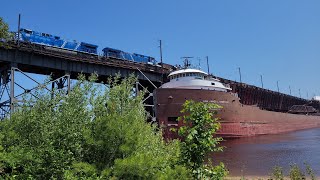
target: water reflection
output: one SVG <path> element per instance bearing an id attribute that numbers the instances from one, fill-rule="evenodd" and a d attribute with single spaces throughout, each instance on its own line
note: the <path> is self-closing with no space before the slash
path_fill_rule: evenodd
<path id="1" fill-rule="evenodd" d="M 235 176 L 248 175 L 262 176 L 263 175 L 269 175 L 273 167 L 277 165 L 283 167 L 287 175 L 289 166 L 294 163 L 305 169 L 304 163 L 306 162 L 313 168 L 315 175 L 320 175 L 320 129 L 311 129 L 309 130 L 299 131 L 285 134 L 273 135 L 267 135 L 247 138 L 229 139 L 221 144 L 227 148 L 222 153 L 212 154 L 215 160 L 224 162 L 230 171 L 230 174 Z"/>

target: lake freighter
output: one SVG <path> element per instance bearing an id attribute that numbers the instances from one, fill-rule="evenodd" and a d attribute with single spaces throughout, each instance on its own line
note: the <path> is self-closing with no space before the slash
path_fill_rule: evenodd
<path id="1" fill-rule="evenodd" d="M 217 116 L 220 118 L 221 128 L 217 134 L 219 136 L 232 138 L 281 133 L 311 128 L 320 127 L 320 117 L 318 111 L 319 105 L 319 101 L 310 101 L 292 96 L 248 85 L 214 77 L 198 69 L 185 68 L 171 72 L 168 76 L 169 81 L 154 91 L 155 112 L 158 123 L 163 129 L 165 138 L 178 138 L 177 133 L 169 129 L 173 128 L 177 128 L 182 125 L 176 119 L 183 114 L 180 113 L 182 105 L 186 100 L 192 100 L 218 104 L 224 107 L 219 111 Z"/>

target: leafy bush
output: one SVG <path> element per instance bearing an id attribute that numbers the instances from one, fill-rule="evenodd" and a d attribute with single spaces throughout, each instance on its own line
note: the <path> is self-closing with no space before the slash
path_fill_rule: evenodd
<path id="1" fill-rule="evenodd" d="M 120 81 L 119 76 L 109 82 L 111 86 L 104 89 L 103 86 L 87 82 L 82 75 L 70 93 L 66 96 L 64 91 L 58 89 L 54 95 L 37 91 L 38 99 L 30 97 L 25 99 L 26 103 L 15 112 L 10 118 L 0 122 L 0 176 L 5 177 L 45 179 L 73 179 L 77 178 L 86 179 L 112 178 L 131 179 L 158 179 L 157 175 L 165 179 L 164 171 L 186 180 L 190 175 L 190 171 L 178 165 L 180 157 L 179 141 L 171 141 L 167 143 L 163 140 L 161 132 L 156 127 L 146 122 L 147 115 L 142 102 L 143 98 L 143 92 L 138 96 L 134 95 L 132 89 L 137 79 L 133 76 Z M 90 79 L 96 81 L 96 76 Z"/>
<path id="2" fill-rule="evenodd" d="M 84 162 L 79 162 L 81 163 L 74 163 L 72 166 L 72 170 L 66 170 L 64 173 L 64 179 L 70 180 L 75 179 L 98 179 L 97 173 L 97 169 L 92 165 Z"/>
<path id="3" fill-rule="evenodd" d="M 20 171 L 12 171 L 5 174 L 20 176 L 30 175 L 36 178 L 42 179 L 57 178 L 62 178 L 64 170 L 71 169 L 73 161 L 82 161 L 84 154 L 84 146 L 86 143 L 85 139 L 86 132 L 90 130 L 91 118 L 87 110 L 88 102 L 85 97 L 87 91 L 93 86 L 86 83 L 86 89 L 82 89 L 80 86 L 83 82 L 79 81 L 72 93 L 65 97 L 62 93 L 57 93 L 53 99 L 50 94 L 40 94 L 43 92 L 38 92 L 38 99 L 33 98 L 26 99 L 26 103 L 13 114 L 10 118 L 0 123 L 1 143 L 3 149 L 0 162 L 6 164 L 5 168 L 14 169 L 18 168 Z"/>
<path id="4" fill-rule="evenodd" d="M 191 100 L 187 100 L 183 105 L 183 109 L 181 112 L 186 114 L 179 118 L 180 123 L 182 121 L 185 126 L 180 127 L 178 131 L 183 140 L 181 143 L 182 162 L 188 167 L 192 169 L 194 177 L 197 179 L 221 179 L 226 176 L 228 172 L 223 164 L 213 167 L 209 162 L 206 166 L 204 163 L 209 152 L 213 152 L 222 151 L 222 147 L 219 147 L 220 141 L 222 141 L 222 138 L 213 136 L 217 131 L 220 127 L 220 123 L 219 123 L 217 118 L 213 118 L 213 115 L 217 113 L 216 109 L 223 108 L 216 104 L 200 102 L 196 102 Z"/>
<path id="5" fill-rule="evenodd" d="M 307 174 L 308 175 L 310 176 L 310 179 L 314 180 L 316 179 L 313 171 L 309 164 L 305 163 L 304 163 L 306 168 L 306 174 L 304 173 L 303 171 L 298 165 L 294 164 L 290 165 L 290 168 L 288 176 L 289 176 L 291 180 L 299 180 L 306 179 L 306 175 Z M 276 166 L 273 169 L 272 173 L 269 179 L 272 180 L 281 180 L 285 179 L 285 176 L 284 176 L 282 167 Z"/>
<path id="6" fill-rule="evenodd" d="M 282 167 L 276 166 L 273 168 L 272 174 L 270 178 L 270 179 L 279 180 L 284 180 L 284 176 Z"/>
<path id="7" fill-rule="evenodd" d="M 291 165 L 290 166 L 290 170 L 289 175 L 291 180 L 300 180 L 305 179 L 305 175 L 304 174 L 299 167 L 295 164 Z"/>
<path id="8" fill-rule="evenodd" d="M 158 171 L 158 172 L 155 176 L 156 178 L 154 179 L 163 180 L 173 180 L 171 179 L 178 180 L 189 180 L 193 179 L 191 170 L 181 165 L 176 165 L 173 167 L 168 167 L 166 168 L 162 171 Z"/>
<path id="9" fill-rule="evenodd" d="M 193 173 L 196 177 L 196 179 L 203 179 L 218 180 L 222 180 L 227 176 L 229 172 L 226 168 L 224 164 L 221 161 L 220 164 L 215 166 L 213 166 L 210 164 L 205 164 L 201 166 L 201 167 L 194 170 Z"/>
<path id="10" fill-rule="evenodd" d="M 315 180 L 316 178 L 312 168 L 311 167 L 308 163 L 304 163 L 306 167 L 306 171 L 307 175 L 309 175 L 311 179 L 311 180 Z"/>

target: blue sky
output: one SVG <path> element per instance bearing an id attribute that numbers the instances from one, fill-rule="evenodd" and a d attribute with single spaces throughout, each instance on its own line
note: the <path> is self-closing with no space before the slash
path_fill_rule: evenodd
<path id="1" fill-rule="evenodd" d="M 301 89 L 301 95 L 306 98 L 308 93 L 310 98 L 313 94 L 320 95 L 319 71 L 320 63 L 320 1 L 316 0 L 200 0 L 139 0 L 77 1 L 73 0 L 37 1 L 33 0 L 25 1 L 10 0 L 1 2 L 0 16 L 9 24 L 12 31 L 17 29 L 18 14 L 21 13 L 22 17 L 21 26 L 26 28 L 61 36 L 67 39 L 73 39 L 99 45 L 99 51 L 104 47 L 111 47 L 123 50 L 152 56 L 159 60 L 158 39 L 163 40 L 163 52 L 164 62 L 171 64 L 182 64 L 180 57 L 187 56 L 194 56 L 193 62 L 197 63 L 198 58 L 202 59 L 201 63 L 202 69 L 206 70 L 205 56 L 209 56 L 210 69 L 215 75 L 230 79 L 240 81 L 237 68 L 241 66 L 242 76 L 242 81 L 252 85 L 260 86 L 260 74 L 263 75 L 264 87 L 273 90 L 277 89 L 276 82 L 279 81 L 280 91 L 288 94 L 290 85 L 293 95 L 299 96 L 298 89 Z"/>

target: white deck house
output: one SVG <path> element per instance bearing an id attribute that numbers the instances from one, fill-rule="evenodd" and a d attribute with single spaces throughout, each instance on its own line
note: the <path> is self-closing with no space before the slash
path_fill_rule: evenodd
<path id="1" fill-rule="evenodd" d="M 200 70 L 194 69 L 182 69 L 173 72 L 168 75 L 168 79 L 169 77 L 170 81 L 162 85 L 160 88 L 173 88 L 194 89 L 206 89 L 211 90 L 222 91 L 226 92 L 231 90 L 231 88 L 227 87 L 223 84 L 217 79 L 211 77 L 206 73 Z"/>

